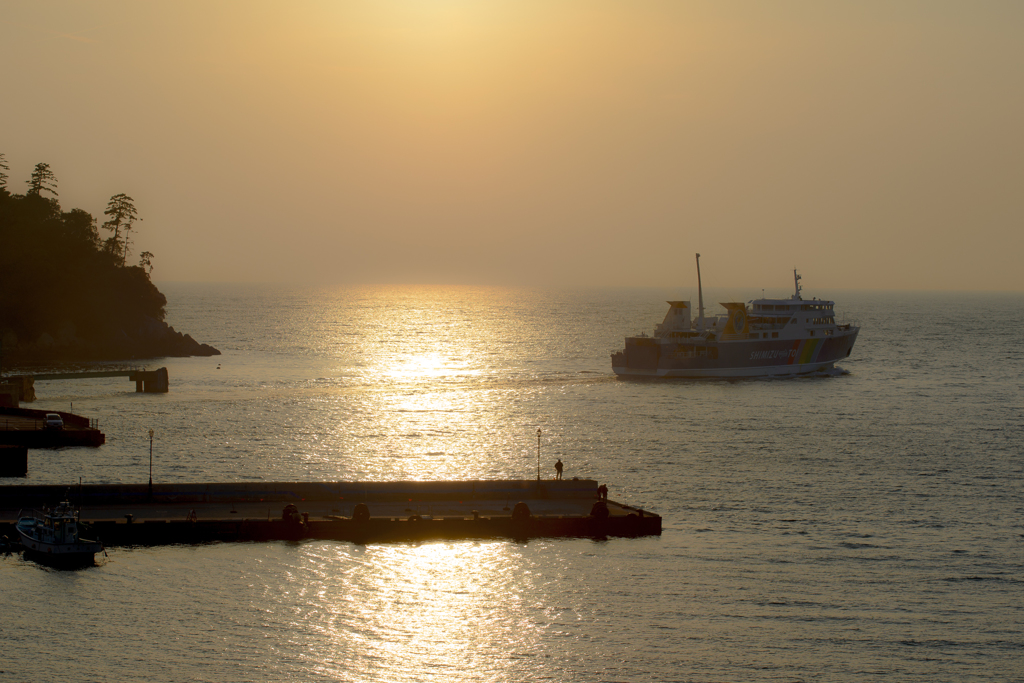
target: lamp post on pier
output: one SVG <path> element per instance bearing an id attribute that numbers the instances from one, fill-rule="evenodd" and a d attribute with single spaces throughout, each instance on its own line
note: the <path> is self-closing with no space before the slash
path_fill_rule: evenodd
<path id="1" fill-rule="evenodd" d="M 538 428 L 537 433 L 537 478 L 538 484 L 541 480 L 540 465 L 541 439 L 541 430 L 542 429 Z"/>
<path id="2" fill-rule="evenodd" d="M 150 442 L 149 475 L 149 492 L 151 498 L 152 496 L 152 492 L 153 482 L 152 473 L 153 451 L 153 444 L 154 430 L 150 429 L 148 432 Z"/>

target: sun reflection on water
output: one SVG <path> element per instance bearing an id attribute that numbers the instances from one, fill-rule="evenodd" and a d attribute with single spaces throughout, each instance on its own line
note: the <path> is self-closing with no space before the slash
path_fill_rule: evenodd
<path id="1" fill-rule="evenodd" d="M 447 358 L 439 352 L 430 352 L 416 353 L 397 359 L 392 359 L 392 365 L 382 369 L 381 374 L 393 380 L 411 382 L 429 381 L 447 377 L 453 378 L 478 375 L 482 371 L 469 367 L 472 363 L 471 350 L 467 347 L 452 349 L 459 358 Z"/>
<path id="2" fill-rule="evenodd" d="M 449 287 L 391 287 L 373 294 L 393 302 L 390 306 L 365 308 L 353 305 L 351 298 L 339 296 L 325 316 L 346 321 L 346 327 L 319 326 L 318 343 L 331 348 L 345 367 L 334 384 L 339 390 L 326 398 L 310 431 L 324 431 L 324 459 L 336 458 L 339 471 L 335 478 L 402 479 L 422 480 L 515 477 L 527 474 L 521 455 L 537 427 L 509 414 L 518 408 L 498 393 L 502 387 L 488 381 L 497 351 L 508 359 L 509 325 L 516 322 L 508 307 L 515 305 L 510 293 L 502 290 Z M 345 387 L 358 382 L 363 402 L 354 410 Z M 347 337 L 344 330 L 354 326 L 363 332 L 358 338 Z"/>
<path id="3" fill-rule="evenodd" d="M 288 581 L 300 595 L 300 608 L 293 627 L 304 632 L 315 630 L 320 636 L 306 645 L 306 655 L 321 673 L 330 676 L 332 671 L 374 671 L 374 680 L 454 680 L 472 675 L 473 680 L 506 680 L 518 661 L 535 653 L 544 628 L 536 622 L 535 608 L 522 598 L 533 593 L 534 574 L 522 570 L 520 554 L 507 541 L 432 543 L 367 547 L 332 544 L 304 544 Z"/>

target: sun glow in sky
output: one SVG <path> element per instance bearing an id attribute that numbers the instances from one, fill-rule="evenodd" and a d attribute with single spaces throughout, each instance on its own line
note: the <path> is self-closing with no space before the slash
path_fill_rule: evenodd
<path id="1" fill-rule="evenodd" d="M 58 178 L 61 204 L 101 216 L 108 197 L 122 191 L 133 197 L 143 219 L 135 248 L 155 253 L 154 279 L 388 283 L 688 285 L 695 251 L 718 287 L 781 287 L 793 266 L 827 288 L 1023 289 L 1024 155 L 1024 5 L 1011 2 L 676 2 L 396 0 L 373 2 L 54 2 L 0 6 L 0 56 L 5 68 L 0 120 L 12 191 L 21 193 L 35 163 L 47 162 Z"/>

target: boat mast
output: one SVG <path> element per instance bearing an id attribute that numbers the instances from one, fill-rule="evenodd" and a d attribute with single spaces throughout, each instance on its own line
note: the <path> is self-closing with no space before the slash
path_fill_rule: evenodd
<path id="1" fill-rule="evenodd" d="M 796 300 L 802 300 L 802 297 L 800 295 L 801 287 L 799 283 L 801 276 L 798 274 L 796 269 L 794 269 L 794 275 L 795 293 L 793 299 Z"/>
<path id="2" fill-rule="evenodd" d="M 698 321 L 698 330 L 704 330 L 704 310 L 702 292 L 699 262 L 700 254 L 696 253 L 696 258 L 698 281 L 698 294 L 699 298 Z"/>

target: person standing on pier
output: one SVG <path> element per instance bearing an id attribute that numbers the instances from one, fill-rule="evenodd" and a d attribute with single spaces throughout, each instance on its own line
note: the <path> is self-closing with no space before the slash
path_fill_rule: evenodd
<path id="1" fill-rule="evenodd" d="M 558 459 L 555 464 L 556 474 L 556 480 L 561 480 L 563 477 L 563 465 L 562 460 Z"/>

